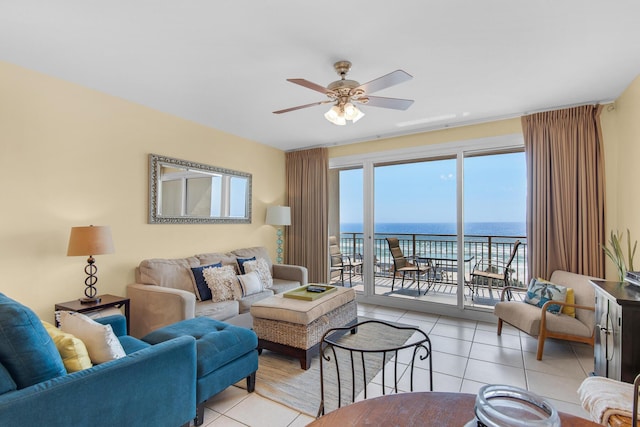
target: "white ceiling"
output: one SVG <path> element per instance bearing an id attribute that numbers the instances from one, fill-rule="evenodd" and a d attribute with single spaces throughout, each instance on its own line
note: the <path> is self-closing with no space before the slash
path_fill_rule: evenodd
<path id="1" fill-rule="evenodd" d="M 572 105 L 615 100 L 640 72 L 640 0 L 400 0 L 305 1 L 297 0 L 253 1 L 243 0 L 0 0 L 0 59 L 284 150 L 348 143 L 506 117 Z M 326 104 L 275 116 L 272 111 L 323 100 L 322 94 L 288 82 L 285 78 L 303 78 L 324 86 L 337 79 L 332 63 L 345 59 L 354 63 L 349 78 L 364 83 L 400 68 L 410 73 L 414 80 L 375 93 L 380 96 L 415 99 L 414 103 L 406 112 L 363 106 L 366 116 L 354 125 L 336 126 L 323 119 Z"/>

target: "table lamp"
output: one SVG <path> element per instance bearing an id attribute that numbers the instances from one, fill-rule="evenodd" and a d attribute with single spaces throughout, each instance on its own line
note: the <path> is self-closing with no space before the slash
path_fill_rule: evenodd
<path id="1" fill-rule="evenodd" d="M 283 262 L 283 249 L 282 247 L 283 241 L 282 237 L 283 233 L 282 229 L 278 226 L 287 226 L 291 225 L 291 218 L 290 207 L 286 206 L 271 206 L 267 208 L 266 219 L 266 224 L 273 225 L 277 227 L 277 263 L 279 264 Z"/>
<path id="2" fill-rule="evenodd" d="M 98 279 L 96 275 L 97 269 L 93 255 L 97 255 L 114 253 L 114 247 L 109 226 L 92 226 L 72 227 L 70 235 L 67 256 L 88 256 L 85 272 L 88 276 L 85 280 L 85 298 L 80 298 L 80 302 L 86 304 L 100 302 L 100 298 L 96 296 L 97 292 L 95 285 Z"/>

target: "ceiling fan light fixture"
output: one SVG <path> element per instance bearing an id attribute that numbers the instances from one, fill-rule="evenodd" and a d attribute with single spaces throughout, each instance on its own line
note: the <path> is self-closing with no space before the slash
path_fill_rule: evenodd
<path id="1" fill-rule="evenodd" d="M 325 113 L 325 118 L 332 123 L 338 125 L 345 125 L 346 123 L 345 117 L 344 114 L 336 104 L 332 108 Z"/>
<path id="2" fill-rule="evenodd" d="M 349 102 L 344 105 L 344 113 L 345 119 L 349 120 L 353 120 L 353 119 L 357 114 L 358 110 L 356 106 L 350 102 Z"/>
<path id="3" fill-rule="evenodd" d="M 334 105 L 330 110 L 325 113 L 325 118 L 332 123 L 340 126 L 345 125 L 347 121 L 357 122 L 360 118 L 364 117 L 364 113 L 360 110 L 352 103 L 348 102 L 342 106 L 338 105 Z"/>
<path id="4" fill-rule="evenodd" d="M 364 117 L 364 113 L 356 107 L 353 103 L 349 102 L 345 104 L 344 109 L 344 116 L 346 120 L 350 120 L 354 123 L 356 122 L 363 117 Z"/>

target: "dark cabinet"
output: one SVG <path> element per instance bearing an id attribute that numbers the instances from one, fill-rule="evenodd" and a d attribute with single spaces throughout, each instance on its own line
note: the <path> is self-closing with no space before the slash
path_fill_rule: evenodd
<path id="1" fill-rule="evenodd" d="M 594 360 L 595 374 L 622 381 L 632 383 L 634 379 L 640 372 L 640 287 L 623 282 L 597 281 L 591 281 L 595 288 L 595 308 L 596 332 L 594 354 Z"/>

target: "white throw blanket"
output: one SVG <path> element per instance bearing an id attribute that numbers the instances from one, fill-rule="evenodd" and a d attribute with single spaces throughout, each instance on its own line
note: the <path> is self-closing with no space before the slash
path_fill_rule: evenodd
<path id="1" fill-rule="evenodd" d="M 582 406 L 585 410 L 589 412 L 593 420 L 607 426 L 609 417 L 616 414 L 631 418 L 632 417 L 633 395 L 633 385 L 603 377 L 596 376 L 586 378 L 579 387 L 578 392 Z"/>

